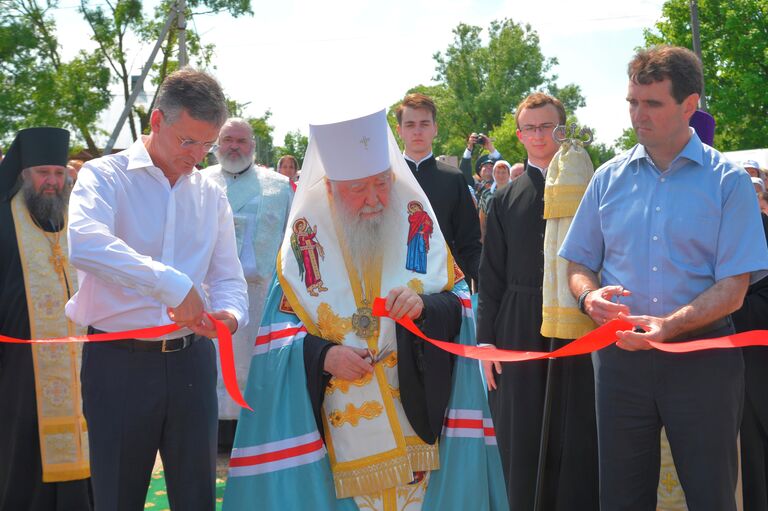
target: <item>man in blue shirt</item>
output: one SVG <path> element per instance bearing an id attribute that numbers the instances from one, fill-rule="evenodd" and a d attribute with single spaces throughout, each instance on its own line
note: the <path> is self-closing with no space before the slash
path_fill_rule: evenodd
<path id="1" fill-rule="evenodd" d="M 670 354 L 650 349 L 648 341 L 672 342 L 732 334 L 730 314 L 741 306 L 748 285 L 764 275 L 768 264 L 768 250 L 763 240 L 757 202 L 748 175 L 698 138 L 687 123 L 697 107 L 703 84 L 700 60 L 690 51 L 682 48 L 662 46 L 639 52 L 629 64 L 628 99 L 632 124 L 640 144 L 597 169 L 559 254 L 569 261 L 569 285 L 583 310 L 600 325 L 618 316 L 635 324 L 635 331 L 618 332 L 618 343 L 594 354 L 600 464 L 601 510 L 655 510 L 659 468 L 659 431 L 665 425 L 689 510 L 736 510 L 734 494 L 737 476 L 737 439 L 744 395 L 744 367 L 740 350 L 715 350 L 685 354 Z"/>

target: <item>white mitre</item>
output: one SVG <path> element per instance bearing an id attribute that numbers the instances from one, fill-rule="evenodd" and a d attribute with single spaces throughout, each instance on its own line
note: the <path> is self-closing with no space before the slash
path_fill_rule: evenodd
<path id="1" fill-rule="evenodd" d="M 390 168 L 390 164 L 386 115 L 385 110 L 355 119 L 330 124 L 310 125 L 310 136 L 316 143 L 319 157 L 329 179 L 336 181 L 345 181 L 368 177 L 382 172 Z"/>

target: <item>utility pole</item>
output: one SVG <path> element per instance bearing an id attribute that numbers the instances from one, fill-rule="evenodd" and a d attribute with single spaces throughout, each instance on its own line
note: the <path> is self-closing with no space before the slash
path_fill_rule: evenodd
<path id="1" fill-rule="evenodd" d="M 698 57 L 702 64 L 703 69 L 703 62 L 700 39 L 700 27 L 698 15 L 698 0 L 689 0 L 691 23 L 693 50 Z M 700 100 L 700 109 L 706 112 L 707 108 L 704 84 L 702 84 L 702 92 Z"/>
<path id="2" fill-rule="evenodd" d="M 112 133 L 104 149 L 104 154 L 110 154 L 136 99 L 143 88 L 144 81 L 149 72 L 157 54 L 170 29 L 172 23 L 176 17 L 176 13 L 175 9 L 171 9 L 165 24 L 151 53 L 137 80 Z"/>
<path id="3" fill-rule="evenodd" d="M 178 0 L 177 11 L 177 24 L 179 48 L 178 61 L 179 68 L 182 68 L 188 64 L 186 44 L 186 22 L 185 18 L 186 2 L 185 0 Z"/>

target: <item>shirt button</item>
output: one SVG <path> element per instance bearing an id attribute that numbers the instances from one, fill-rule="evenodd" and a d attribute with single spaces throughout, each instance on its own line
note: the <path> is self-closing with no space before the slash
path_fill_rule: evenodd
<path id="1" fill-rule="evenodd" d="M 663 177 L 661 178 L 660 179 L 661 182 L 665 182 L 665 178 Z"/>
<path id="2" fill-rule="evenodd" d="M 658 205 L 655 209 L 658 213 L 661 209 Z"/>
<path id="3" fill-rule="evenodd" d="M 655 303 L 659 302 L 658 301 L 658 298 L 655 298 L 655 297 L 651 300 Z"/>
<path id="4" fill-rule="evenodd" d="M 658 239 L 658 236 L 655 235 L 651 238 L 655 241 L 659 240 Z"/>
<path id="5" fill-rule="evenodd" d="M 656 272 L 658 270 L 656 266 L 653 266 L 652 269 L 652 271 Z"/>

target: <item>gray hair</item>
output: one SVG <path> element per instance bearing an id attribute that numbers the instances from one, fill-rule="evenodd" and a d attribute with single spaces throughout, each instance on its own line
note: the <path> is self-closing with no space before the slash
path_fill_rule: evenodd
<path id="1" fill-rule="evenodd" d="M 221 127 L 222 131 L 224 128 L 229 126 L 246 128 L 253 139 L 254 135 L 253 128 L 245 119 L 238 117 L 232 117 L 227 119 Z"/>
<path id="2" fill-rule="evenodd" d="M 226 120 L 228 116 L 228 110 L 225 97 L 220 84 L 211 75 L 194 69 L 190 67 L 185 67 L 167 76 L 160 86 L 156 101 L 155 108 L 161 111 L 168 123 L 175 123 L 183 109 L 194 119 L 212 124 L 220 127 Z"/>

